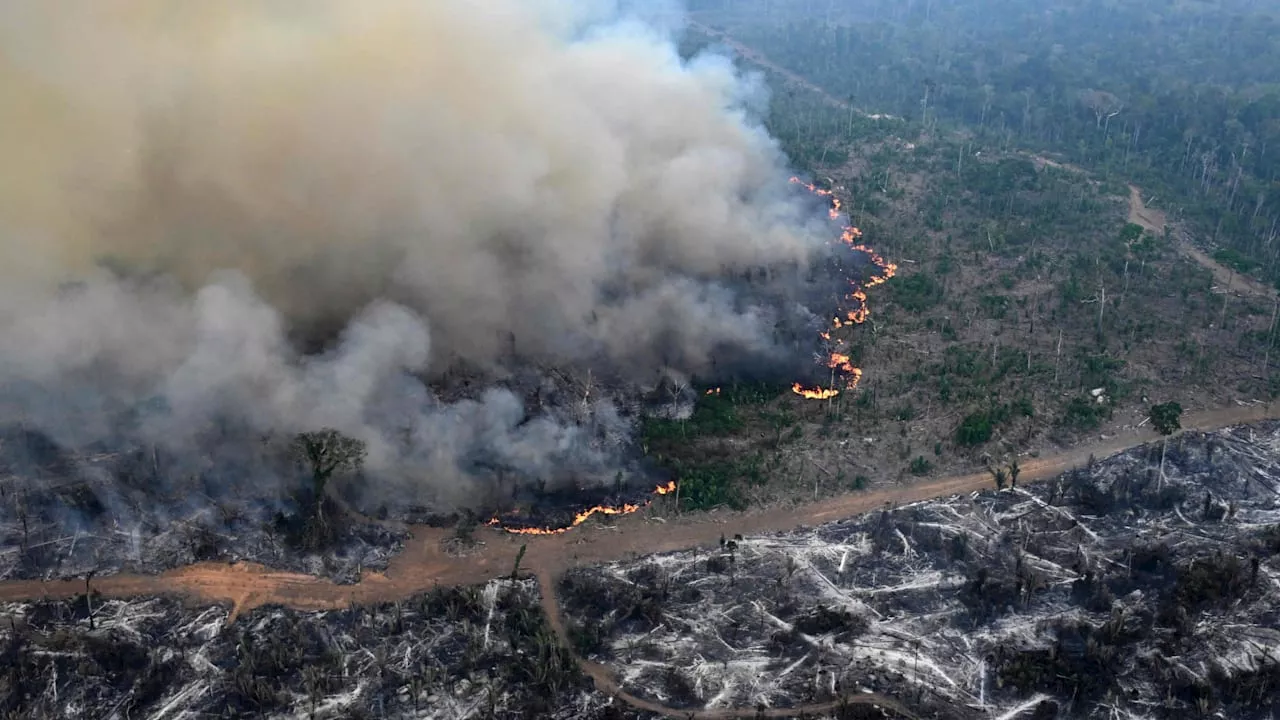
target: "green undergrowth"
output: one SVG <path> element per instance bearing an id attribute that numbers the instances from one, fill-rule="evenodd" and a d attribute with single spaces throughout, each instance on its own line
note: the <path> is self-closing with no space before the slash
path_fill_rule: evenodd
<path id="1" fill-rule="evenodd" d="M 772 402 L 788 390 L 785 386 L 760 383 L 743 383 L 720 387 L 707 395 L 708 388 L 700 388 L 698 400 L 690 417 L 683 420 L 645 418 L 641 432 L 642 447 L 648 457 L 675 475 L 679 482 L 679 507 L 688 511 L 723 506 L 739 509 L 745 506 L 744 484 L 762 484 L 771 454 L 783 444 L 800 438 L 802 434 L 794 416 L 784 409 L 770 409 Z"/>

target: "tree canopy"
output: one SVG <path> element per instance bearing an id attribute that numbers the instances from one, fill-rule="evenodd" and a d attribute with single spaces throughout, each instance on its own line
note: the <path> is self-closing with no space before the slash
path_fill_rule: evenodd
<path id="1" fill-rule="evenodd" d="M 333 475 L 341 470 L 356 471 L 362 466 L 368 450 L 362 441 L 346 436 L 331 427 L 319 430 L 300 433 L 295 437 L 292 446 L 294 457 L 300 462 L 307 466 L 311 473 L 317 496 L 322 495 L 326 484 Z"/>
<path id="2" fill-rule="evenodd" d="M 1150 410 L 1149 416 L 1153 426 L 1161 435 L 1168 436 L 1181 428 L 1180 419 L 1182 412 L 1182 408 L 1179 403 L 1170 401 L 1165 403 L 1153 405 Z"/>

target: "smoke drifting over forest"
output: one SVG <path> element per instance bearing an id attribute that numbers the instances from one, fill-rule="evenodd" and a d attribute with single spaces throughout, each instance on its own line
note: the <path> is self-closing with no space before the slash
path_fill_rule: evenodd
<path id="1" fill-rule="evenodd" d="M 495 468 L 554 483 L 564 473 L 610 473 L 632 425 L 600 394 L 538 409 L 498 384 L 468 400 L 443 402 L 430 389 L 430 380 L 459 365 L 498 379 L 519 366 L 589 368 L 644 387 L 666 375 L 714 374 L 713 357 L 753 358 L 764 364 L 795 353 L 778 345 L 776 328 L 806 316 L 788 286 L 821 250 L 831 227 L 787 180 L 785 159 L 754 118 L 764 105 L 763 89 L 720 56 L 680 59 L 664 22 L 646 24 L 608 4 L 503 0 L 314 0 L 307 2 L 131 0 L 52 3 L 14 0 L 0 7 L 0 98 L 0 337 L 0 397 L 5 418 L 75 451 L 157 446 L 169 461 L 151 463 L 158 477 L 247 478 L 268 472 L 255 438 L 330 425 L 368 442 L 370 483 L 403 502 L 457 505 Z M 774 268 L 767 281 L 743 281 L 759 267 Z"/>

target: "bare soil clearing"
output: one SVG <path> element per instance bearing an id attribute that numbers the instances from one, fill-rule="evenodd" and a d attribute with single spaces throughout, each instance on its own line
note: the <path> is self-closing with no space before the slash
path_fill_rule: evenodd
<path id="1" fill-rule="evenodd" d="M 1129 201 L 1129 222 L 1140 226 L 1147 230 L 1158 234 L 1163 232 L 1167 222 L 1165 213 L 1145 206 L 1140 188 L 1131 184 L 1128 187 L 1130 192 Z"/>

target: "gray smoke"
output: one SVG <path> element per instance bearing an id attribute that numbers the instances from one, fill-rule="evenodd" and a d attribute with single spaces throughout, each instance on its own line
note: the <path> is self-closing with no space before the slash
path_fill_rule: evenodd
<path id="1" fill-rule="evenodd" d="M 0 95 L 8 101 L 0 122 L 0 398 L 9 417 L 69 448 L 151 446 L 182 460 L 165 474 L 267 474 L 251 438 L 331 426 L 368 442 L 370 493 L 397 502 L 454 506 L 477 500 L 475 482 L 504 472 L 553 483 L 579 476 L 612 477 L 635 420 L 598 391 L 533 388 L 559 399 L 534 408 L 511 382 L 514 366 L 589 369 L 639 386 L 716 371 L 724 355 L 768 362 L 793 352 L 778 345 L 777 326 L 805 312 L 787 300 L 786 283 L 810 264 L 831 228 L 788 183 L 784 157 L 754 118 L 765 102 L 761 85 L 716 55 L 682 61 L 671 42 L 678 16 L 665 5 L 644 19 L 608 3 L 502 0 L 226 0 L 212 4 L 169 0 L 11 0 L 0 7 Z M 430 389 L 432 383 L 459 369 L 503 382 L 446 402 Z M 742 280 L 760 267 L 773 269 L 763 285 Z"/>

